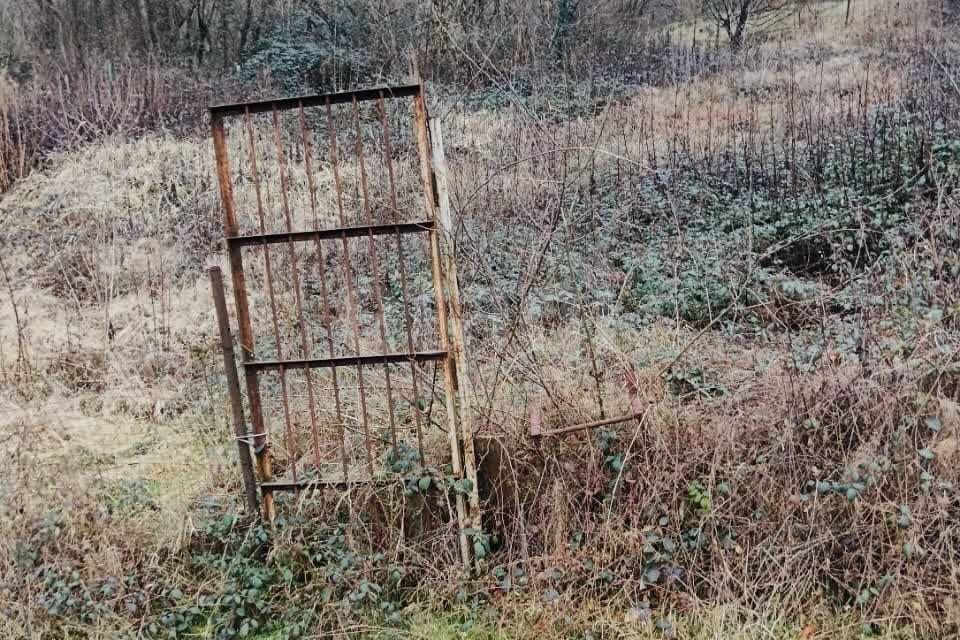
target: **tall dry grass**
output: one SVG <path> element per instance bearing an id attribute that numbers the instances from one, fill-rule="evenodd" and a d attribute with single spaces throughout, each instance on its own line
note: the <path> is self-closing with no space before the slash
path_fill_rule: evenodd
<path id="1" fill-rule="evenodd" d="M 844 625 L 911 629 L 920 636 L 951 637 L 958 623 L 956 463 L 959 422 L 956 373 L 956 164 L 937 145 L 957 134 L 956 48 L 934 20 L 901 6 L 891 17 L 829 32 L 849 36 L 774 38 L 739 58 L 701 46 L 678 50 L 646 83 L 606 92 L 602 83 L 514 86 L 483 61 L 464 56 L 464 66 L 494 79 L 476 101 L 440 100 L 433 112 L 444 116 L 471 361 L 471 410 L 478 420 L 487 552 L 479 579 L 465 587 L 456 577 L 449 503 L 411 500 L 402 478 L 385 490 L 326 497 L 305 493 L 281 508 L 295 522 L 264 552 L 268 566 L 290 566 L 319 581 L 305 550 L 314 550 L 322 523 L 337 519 L 358 553 L 389 545 L 391 557 L 408 570 L 405 597 L 455 602 L 461 589 L 481 593 L 505 611 L 531 611 L 532 625 L 563 627 L 564 612 L 602 601 L 633 622 L 624 634 L 654 632 L 648 617 L 721 611 L 726 622 L 751 627 L 771 610 L 795 636 L 808 620 L 836 619 L 819 637 L 838 637 Z M 71 154 L 19 184 L 3 203 L 7 222 L 42 220 L 53 234 L 79 219 L 88 245 L 74 247 L 96 269 L 56 271 L 60 243 L 29 257 L 13 251 L 14 296 L 25 307 L 32 368 L 90 402 L 77 407 L 99 422 L 110 410 L 98 404 L 124 381 L 141 397 L 176 380 L 196 392 L 217 355 L 199 278 L 218 219 L 206 145 L 160 137 Z M 61 493 L 62 478 L 35 471 L 37 457 L 23 456 L 16 466 L 25 473 L 4 530 L 4 571 L 15 585 L 1 596 L 17 633 L 136 630 L 171 604 L 163 591 L 176 584 L 190 600 L 223 595 L 223 576 L 198 580 L 187 556 L 218 544 L 200 529 L 201 518 L 232 513 L 236 473 L 209 474 L 213 490 L 188 491 L 172 525 L 151 508 L 110 513 L 103 485 L 79 485 Z M 44 603 L 53 589 L 37 571 L 72 576 L 76 593 L 121 575 L 144 577 L 115 596 L 93 598 L 105 607 L 92 621 L 52 613 Z M 535 416 L 548 429 L 626 411 L 639 401 L 641 417 L 601 433 L 538 442 L 527 435 Z M 795 224 L 846 196 L 855 228 Z M 275 588 L 269 595 L 285 612 L 293 602 L 339 617 L 300 584 Z M 20 419 L 12 424 L 44 456 L 58 430 Z M 214 380 L 204 436 L 223 444 L 222 391 Z M 84 326 L 80 353 L 69 351 L 55 329 L 65 316 Z M 892 229 L 873 222 L 876 198 L 910 214 Z M 139 259 L 153 253 L 168 255 L 165 285 Z M 28 571 L 17 563 L 17 541 L 42 549 Z M 164 456 L 197 435 L 182 428 L 158 449 Z M 52 328 L 42 333 L 33 314 L 46 303 Z M 122 333 L 111 347 L 105 305 Z M 304 396 L 298 392 L 292 407 L 306 425 Z M 148 409 L 138 427 L 166 422 Z M 66 291 L 92 281 L 79 303 Z M 130 220 L 145 204 L 156 204 L 153 215 Z M 102 474 L 95 462 L 70 478 Z M 416 174 L 404 177 L 407 193 L 416 194 Z M 264 157 L 263 171 L 277 181 L 276 166 Z M 178 426 L 195 424 L 189 403 Z M 872 235 L 894 238 L 880 251 Z M 271 424 L 280 424 L 280 406 L 272 406 Z M 29 223 L 16 231 L 30 245 Z M 284 434 L 272 433 L 281 458 Z M 257 320 L 269 321 L 262 298 Z M 322 207 L 333 202 L 321 184 Z M 310 201 L 300 182 L 297 202 Z M 350 579 L 373 579 L 375 568 Z M 108 258 L 127 255 L 122 269 Z M 171 226 L 190 230 L 168 238 Z M 91 213 L 102 200 L 111 211 Z M 109 196 L 118 181 L 130 186 Z"/>

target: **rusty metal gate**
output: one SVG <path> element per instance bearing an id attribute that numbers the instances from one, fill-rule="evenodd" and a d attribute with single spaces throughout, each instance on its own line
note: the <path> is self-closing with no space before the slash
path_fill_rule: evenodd
<path id="1" fill-rule="evenodd" d="M 461 556 L 468 564 L 470 551 L 466 530 L 480 521 L 475 460 L 465 385 L 466 362 L 440 124 L 429 120 L 423 86 L 419 84 L 215 106 L 210 113 L 251 428 L 244 424 L 239 382 L 228 380 L 241 449 L 253 445 L 259 479 L 261 515 L 270 522 L 275 517 L 274 492 L 326 488 L 342 489 L 383 480 L 383 456 L 405 450 L 425 465 L 435 451 L 449 451 L 449 473 L 468 489 L 455 494 Z M 270 417 L 282 424 L 282 438 L 271 438 Z M 231 362 L 228 327 L 223 317 L 225 359 Z M 254 328 L 264 324 L 269 328 L 264 339 Z"/>

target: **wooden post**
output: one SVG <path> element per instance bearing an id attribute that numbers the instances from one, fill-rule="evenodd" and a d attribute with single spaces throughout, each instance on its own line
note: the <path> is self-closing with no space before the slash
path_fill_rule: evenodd
<path id="1" fill-rule="evenodd" d="M 458 401 L 458 411 L 464 471 L 472 486 L 468 496 L 470 527 L 480 527 L 480 507 L 474 443 L 474 430 L 472 422 L 472 407 L 468 390 L 469 385 L 460 294 L 453 241 L 453 223 L 448 190 L 447 169 L 440 122 L 438 118 L 430 118 L 430 127 L 434 175 L 439 212 L 438 218 L 443 271 L 448 295 L 451 345 L 456 366 L 456 381 Z"/>
<path id="2" fill-rule="evenodd" d="M 259 513 L 257 490 L 249 444 L 247 439 L 249 435 L 245 424 L 240 386 L 237 370 L 221 271 L 219 267 L 214 266 L 208 269 L 223 354 L 225 372 L 231 408 L 233 425 L 238 447 L 239 459 L 245 491 L 247 508 L 250 515 Z"/>
<path id="3" fill-rule="evenodd" d="M 430 232 L 431 263 L 440 347 L 448 354 L 443 360 L 445 403 L 447 415 L 447 424 L 453 475 L 458 478 L 464 477 L 456 405 L 456 361 L 450 346 L 445 289 L 442 271 L 438 224 Z M 434 173 L 432 169 L 427 110 L 422 83 L 421 90 L 414 98 L 415 125 L 426 209 L 429 219 L 438 221 L 437 205 L 434 187 Z M 465 530 L 469 522 L 466 503 L 461 492 L 455 492 L 455 504 L 457 512 L 461 555 L 465 570 L 471 567 L 471 553 L 469 541 Z"/>
<path id="4" fill-rule="evenodd" d="M 237 314 L 242 361 L 247 362 L 255 359 L 254 337 L 247 296 L 241 246 L 227 244 Z M 222 117 L 214 116 L 211 121 L 219 184 L 224 215 L 224 231 L 227 238 L 236 237 L 239 233 L 230 173 L 225 130 Z M 254 447 L 261 484 L 272 480 L 272 465 L 263 412 L 257 370 L 244 370 L 254 438 Z M 271 524 L 275 517 L 275 512 L 272 493 L 264 490 L 262 498 L 262 517 Z"/>

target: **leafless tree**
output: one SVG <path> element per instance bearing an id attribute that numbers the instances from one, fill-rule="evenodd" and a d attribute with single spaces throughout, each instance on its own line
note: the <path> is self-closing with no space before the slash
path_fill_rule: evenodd
<path id="1" fill-rule="evenodd" d="M 745 33 L 748 25 L 755 29 L 761 30 L 769 27 L 783 19 L 789 10 L 790 0 L 704 0 L 703 7 L 705 15 L 727 33 L 732 49 L 739 50 L 744 44 Z"/>

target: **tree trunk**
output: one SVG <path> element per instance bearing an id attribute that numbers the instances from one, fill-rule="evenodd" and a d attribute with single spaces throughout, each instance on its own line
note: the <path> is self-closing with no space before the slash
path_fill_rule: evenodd
<path id="1" fill-rule="evenodd" d="M 253 14 L 252 0 L 247 0 L 246 5 L 244 19 L 241 27 L 237 50 L 237 62 L 242 61 L 251 25 Z"/>
<path id="2" fill-rule="evenodd" d="M 138 0 L 137 7 L 142 28 L 143 38 L 147 52 L 152 52 L 157 42 L 153 24 L 150 18 L 147 0 Z"/>
<path id="3" fill-rule="evenodd" d="M 736 22 L 729 34 L 732 50 L 738 51 L 743 47 L 745 31 L 752 7 L 750 2 L 742 2 L 739 13 L 736 17 Z"/>
<path id="4" fill-rule="evenodd" d="M 730 39 L 730 44 L 731 50 L 736 52 L 741 50 L 743 46 L 744 42 L 744 38 L 743 29 L 738 27 L 732 33 L 728 34 Z"/>

